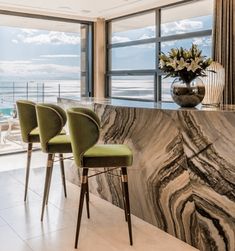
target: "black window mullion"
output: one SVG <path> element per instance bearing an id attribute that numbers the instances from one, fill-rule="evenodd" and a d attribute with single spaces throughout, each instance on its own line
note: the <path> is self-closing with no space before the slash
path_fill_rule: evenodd
<path id="1" fill-rule="evenodd" d="M 156 49 L 156 60 L 155 65 L 156 69 L 155 80 L 155 87 L 154 85 L 155 93 L 155 102 L 157 102 L 161 100 L 161 84 L 159 82 L 158 71 L 159 73 L 159 66 L 158 68 L 159 63 L 160 45 L 159 38 L 160 40 L 161 30 L 161 10 L 162 9 L 158 8 L 156 10 L 156 39 L 155 43 Z"/>
<path id="2" fill-rule="evenodd" d="M 168 36 L 161 37 L 157 37 L 157 40 L 160 42 L 165 42 L 175 40 L 179 40 L 195 37 L 209 36 L 212 35 L 212 31 L 210 28 L 209 30 L 205 30 L 193 32 L 185 33 L 181 34 L 177 34 Z"/>
<path id="3" fill-rule="evenodd" d="M 107 48 L 109 49 L 112 48 L 117 48 L 131 46 L 140 45 L 152 43 L 155 43 L 156 39 L 154 38 L 151 38 L 147 39 L 136 40 L 120 43 L 108 44 Z"/>

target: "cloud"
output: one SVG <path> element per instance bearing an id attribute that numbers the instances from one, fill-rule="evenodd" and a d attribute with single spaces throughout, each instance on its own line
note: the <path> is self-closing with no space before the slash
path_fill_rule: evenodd
<path id="1" fill-rule="evenodd" d="M 174 47 L 175 45 L 175 41 L 166 41 L 168 42 L 161 43 L 161 46 L 162 48 L 167 47 Z"/>
<path id="2" fill-rule="evenodd" d="M 145 34 L 142 35 L 142 36 L 138 38 L 138 40 L 147 39 L 153 38 L 153 36 Z"/>
<path id="3" fill-rule="evenodd" d="M 56 44 L 58 45 L 63 44 L 76 45 L 80 44 L 80 36 L 78 35 L 71 35 L 67 33 L 63 32 L 60 32 L 52 31 L 48 33 L 42 33 L 38 31 L 34 31 L 26 29 L 26 31 L 21 29 L 22 33 L 17 35 L 17 39 L 15 39 L 15 42 L 22 42 L 28 44 L 36 44 L 40 45 L 45 44 Z"/>
<path id="4" fill-rule="evenodd" d="M 162 25 L 162 33 L 165 35 L 178 34 L 188 32 L 190 32 L 194 30 L 199 30 L 203 28 L 203 22 L 201 21 L 194 21 L 187 19 L 183 20 L 180 20 L 180 21 L 163 24 Z"/>
<path id="5" fill-rule="evenodd" d="M 16 39 L 12 39 L 12 42 L 16 44 L 18 44 L 18 40 Z"/>
<path id="6" fill-rule="evenodd" d="M 112 39 L 112 43 L 120 43 L 127 42 L 131 41 L 130 38 L 126 37 L 118 36 L 113 36 Z"/>
<path id="7" fill-rule="evenodd" d="M 37 77 L 35 78 L 47 79 L 51 77 L 61 76 L 66 77 L 70 76 L 71 75 L 78 75 L 80 71 L 80 67 L 78 66 L 59 65 L 57 64 L 35 64 L 31 62 L 33 61 L 0 61 L 0 71 L 2 72 L 1 77 L 7 77 L 14 78 L 17 80 L 19 78 L 24 78 L 31 79 Z"/>
<path id="8" fill-rule="evenodd" d="M 201 47 L 206 47 L 211 46 L 212 40 L 212 38 L 210 37 L 198 37 L 193 39 L 193 43 L 194 43 Z"/>
<path id="9" fill-rule="evenodd" d="M 20 30 L 22 31 L 22 32 L 29 35 L 32 35 L 38 32 L 38 30 L 36 29 L 30 29 L 24 28 Z"/>
<path id="10" fill-rule="evenodd" d="M 78 58 L 81 56 L 74 54 L 53 54 L 49 55 L 40 55 L 41 58 Z"/>

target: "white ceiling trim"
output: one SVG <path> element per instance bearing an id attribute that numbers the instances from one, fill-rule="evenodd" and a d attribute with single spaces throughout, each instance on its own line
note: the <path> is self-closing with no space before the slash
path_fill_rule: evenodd
<path id="1" fill-rule="evenodd" d="M 14 4 L 8 5 L 10 4 L 4 4 L 0 3 L 0 10 L 7 11 L 8 11 L 31 14 L 47 16 L 63 18 L 70 19 L 72 19 L 80 21 L 96 21 L 97 19 L 97 18 L 81 16 L 74 12 L 63 10 L 62 11 L 54 10 L 52 11 L 45 8 L 38 8 L 36 9 L 31 7 L 15 5 Z"/>
<path id="2" fill-rule="evenodd" d="M 103 17 L 107 20 L 115 18 L 126 15 L 134 13 L 138 13 L 139 12 L 156 8 L 162 6 L 167 5 L 173 3 L 180 2 L 183 0 L 160 0 L 156 1 L 156 0 L 146 4 L 142 5 L 131 9 L 131 10 L 124 8 L 122 10 L 118 9 L 120 10 L 116 13 L 114 14 L 108 14 L 108 13 Z"/>
<path id="3" fill-rule="evenodd" d="M 145 10 L 180 1 L 181 0 L 49 0 L 47 3 L 47 0 L 0 0 L 0 9 L 26 13 L 53 16 L 76 19 L 76 20 L 95 21 L 99 18 L 109 19 Z"/>

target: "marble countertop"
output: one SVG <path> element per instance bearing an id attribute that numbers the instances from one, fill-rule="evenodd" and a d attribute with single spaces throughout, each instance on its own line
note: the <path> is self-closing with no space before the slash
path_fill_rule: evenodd
<path id="1" fill-rule="evenodd" d="M 200 104 L 194 108 L 183 108 L 174 103 L 170 102 L 160 102 L 138 101 L 132 100 L 114 99 L 110 99 L 106 98 L 102 99 L 94 98 L 79 98 L 62 97 L 57 99 L 59 100 L 76 101 L 82 104 L 87 105 L 95 103 L 115 106 L 122 107 L 144 108 L 151 109 L 169 110 L 196 111 L 210 111 L 231 112 L 235 112 L 235 105 L 222 105 L 218 107 L 212 106 L 205 106 Z"/>

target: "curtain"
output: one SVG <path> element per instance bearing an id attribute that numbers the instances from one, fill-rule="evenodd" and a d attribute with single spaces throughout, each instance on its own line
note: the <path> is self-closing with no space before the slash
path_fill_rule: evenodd
<path id="1" fill-rule="evenodd" d="M 223 104 L 235 104 L 235 0 L 214 0 L 215 7 L 214 10 L 214 19 L 213 42 L 213 59 L 223 65 L 225 69 L 225 86 L 223 96 Z"/>

